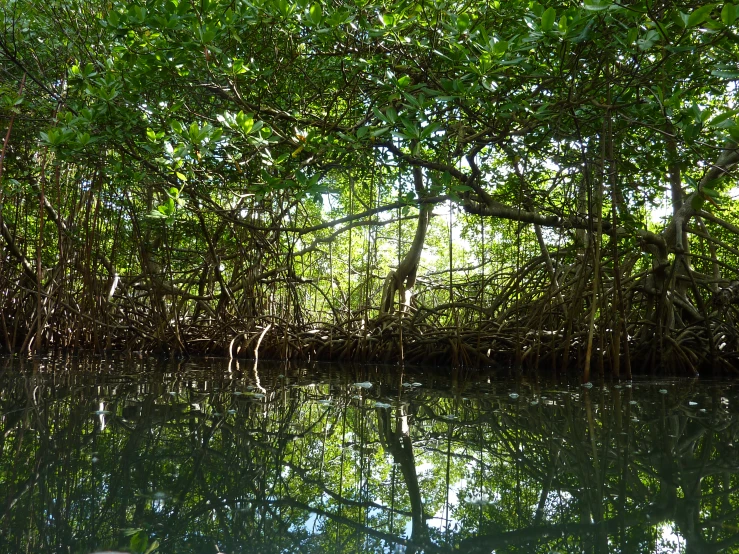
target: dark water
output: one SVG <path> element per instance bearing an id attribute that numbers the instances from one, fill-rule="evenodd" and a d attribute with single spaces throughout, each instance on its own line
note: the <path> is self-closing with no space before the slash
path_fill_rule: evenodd
<path id="1" fill-rule="evenodd" d="M 460 375 L 457 379 L 420 372 L 401 374 L 399 368 L 312 368 L 260 364 L 258 374 L 242 363 L 240 373 L 226 361 L 173 363 L 77 360 L 24 362 L 0 359 L 0 552 L 85 553 L 108 549 L 157 553 L 480 552 L 655 552 L 739 552 L 739 460 L 737 449 L 739 390 L 733 384 L 677 381 L 596 384 L 590 388 L 532 381 L 500 381 L 483 374 Z"/>

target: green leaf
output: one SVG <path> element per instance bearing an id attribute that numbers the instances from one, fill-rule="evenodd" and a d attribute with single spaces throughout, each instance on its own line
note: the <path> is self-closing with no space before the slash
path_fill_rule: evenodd
<path id="1" fill-rule="evenodd" d="M 508 41 L 502 40 L 498 40 L 493 46 L 493 53 L 497 55 L 503 55 L 507 50 L 509 46 Z"/>
<path id="2" fill-rule="evenodd" d="M 708 124 L 708 126 L 713 127 L 718 126 L 722 123 L 728 120 L 739 112 L 739 110 L 730 110 L 720 114 L 712 119 Z"/>
<path id="3" fill-rule="evenodd" d="M 460 32 L 464 32 L 470 27 L 471 21 L 469 14 L 463 13 L 457 15 L 456 24 L 457 28 Z"/>
<path id="4" fill-rule="evenodd" d="M 81 148 L 91 143 L 97 142 L 97 139 L 93 137 L 87 132 L 77 133 L 76 140 L 77 146 Z"/>
<path id="5" fill-rule="evenodd" d="M 547 32 L 552 30 L 553 26 L 556 16 L 556 12 L 553 7 L 548 7 L 544 12 L 541 17 L 541 23 L 540 27 L 542 31 Z"/>
<path id="6" fill-rule="evenodd" d="M 584 0 L 584 9 L 591 11 L 600 11 L 608 9 L 611 6 L 612 2 L 608 0 Z"/>
<path id="7" fill-rule="evenodd" d="M 437 122 L 432 122 L 421 130 L 421 138 L 426 138 L 430 137 L 437 131 L 441 128 L 441 123 Z"/>
<path id="8" fill-rule="evenodd" d="M 322 7 L 320 3 L 316 3 L 311 5 L 309 11 L 310 20 L 314 25 L 318 25 L 322 21 L 323 17 L 323 12 Z"/>
<path id="9" fill-rule="evenodd" d="M 558 30 L 563 33 L 567 33 L 568 20 L 566 14 L 564 14 L 560 19 L 558 25 Z"/>
<path id="10" fill-rule="evenodd" d="M 651 48 L 660 38 L 659 32 L 653 29 L 647 32 L 645 36 L 637 41 L 637 46 L 642 50 L 647 50 Z"/>
<path id="11" fill-rule="evenodd" d="M 166 219 L 167 215 L 162 212 L 157 208 L 154 209 L 153 209 L 148 213 L 147 213 L 145 217 L 149 219 Z"/>
<path id="12" fill-rule="evenodd" d="M 465 185 L 459 185 L 452 187 L 451 191 L 458 192 L 465 192 L 473 190 L 471 186 Z"/>
<path id="13" fill-rule="evenodd" d="M 254 128 L 254 120 L 252 116 L 245 114 L 241 110 L 236 116 L 235 121 L 241 131 L 246 135 L 247 135 L 254 131 L 259 130 Z"/>
<path id="14" fill-rule="evenodd" d="M 411 82 L 411 78 L 407 75 L 403 75 L 405 76 L 400 77 L 397 82 L 399 87 L 401 88 L 405 88 L 409 86 Z"/>
<path id="15" fill-rule="evenodd" d="M 736 5 L 727 1 L 724 5 L 721 11 L 721 20 L 724 25 L 731 25 L 736 20 L 737 14 Z"/>
<path id="16" fill-rule="evenodd" d="M 689 28 L 695 27 L 703 23 L 708 20 L 712 11 L 716 4 L 708 4 L 698 8 L 691 13 L 688 18 L 686 26 Z"/>
<path id="17" fill-rule="evenodd" d="M 705 202 L 705 198 L 701 195 L 697 194 L 692 198 L 691 202 L 691 206 L 693 210 L 697 211 L 701 210 L 702 207 Z"/>
<path id="18" fill-rule="evenodd" d="M 383 122 L 388 123 L 389 121 L 385 115 L 375 106 L 373 106 L 373 112 L 376 118 Z"/>
<path id="19" fill-rule="evenodd" d="M 704 186 L 701 192 L 705 195 L 715 199 L 720 197 L 719 193 L 715 190 Z"/>
<path id="20" fill-rule="evenodd" d="M 711 75 L 722 78 L 729 79 L 735 79 L 739 78 L 739 70 L 716 69 L 711 71 Z"/>
<path id="21" fill-rule="evenodd" d="M 163 214 L 170 216 L 174 214 L 176 208 L 174 199 L 168 198 L 164 203 L 156 208 Z"/>
<path id="22" fill-rule="evenodd" d="M 136 533 L 131 537 L 130 542 L 130 548 L 133 552 L 140 553 L 144 553 L 148 546 L 148 537 L 145 531 L 142 530 Z"/>
<path id="23" fill-rule="evenodd" d="M 672 17 L 673 21 L 682 29 L 685 29 L 688 23 L 689 15 L 682 12 L 681 10 L 677 12 L 673 12 Z"/>
<path id="24" fill-rule="evenodd" d="M 197 123 L 193 122 L 190 126 L 188 130 L 188 135 L 191 141 L 196 142 L 198 142 L 199 135 L 200 131 L 200 129 Z"/>

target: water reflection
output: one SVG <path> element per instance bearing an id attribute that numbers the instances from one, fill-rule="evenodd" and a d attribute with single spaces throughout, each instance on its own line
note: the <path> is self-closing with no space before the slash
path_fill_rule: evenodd
<path id="1" fill-rule="evenodd" d="M 157 539 L 159 552 L 183 553 L 362 552 L 734 552 L 739 538 L 739 459 L 737 455 L 737 388 L 729 384 L 702 384 L 686 381 L 586 387 L 546 386 L 536 382 L 497 382 L 473 375 L 454 383 L 439 375 L 398 375 L 398 368 L 308 369 L 260 364 L 258 382 L 250 366 L 239 368 L 219 361 L 163 365 L 144 360 L 135 364 L 86 360 L 26 362 L 5 360 L 0 374 L 0 552 L 87 552 L 112 548 L 143 551 Z"/>

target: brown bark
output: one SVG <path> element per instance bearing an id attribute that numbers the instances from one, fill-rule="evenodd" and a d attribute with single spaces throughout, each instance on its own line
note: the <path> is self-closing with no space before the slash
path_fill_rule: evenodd
<path id="1" fill-rule="evenodd" d="M 433 204 L 423 203 L 420 208 L 415 235 L 410 248 L 396 269 L 389 272 L 384 282 L 380 311 L 380 315 L 394 312 L 394 299 L 397 292 L 399 296 L 399 302 L 402 306 L 405 299 L 406 292 L 414 286 L 430 218 L 432 214 Z M 424 195 L 422 171 L 420 167 L 414 167 L 414 184 L 419 198 Z"/>

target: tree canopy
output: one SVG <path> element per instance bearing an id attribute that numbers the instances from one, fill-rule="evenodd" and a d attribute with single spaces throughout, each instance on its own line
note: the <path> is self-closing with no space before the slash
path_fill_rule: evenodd
<path id="1" fill-rule="evenodd" d="M 2 7 L 0 104 L 4 142 L 0 159 L 2 255 L 2 345 L 10 351 L 50 348 L 117 348 L 249 352 L 261 346 L 269 355 L 481 365 L 495 360 L 538 367 L 579 367 L 630 373 L 632 360 L 651 368 L 656 362 L 691 373 L 703 367 L 736 366 L 739 344 L 734 322 L 739 289 L 734 167 L 739 161 L 736 91 L 738 6 L 730 3 L 587 0 L 583 2 L 345 2 L 198 0 L 8 2 Z"/>

